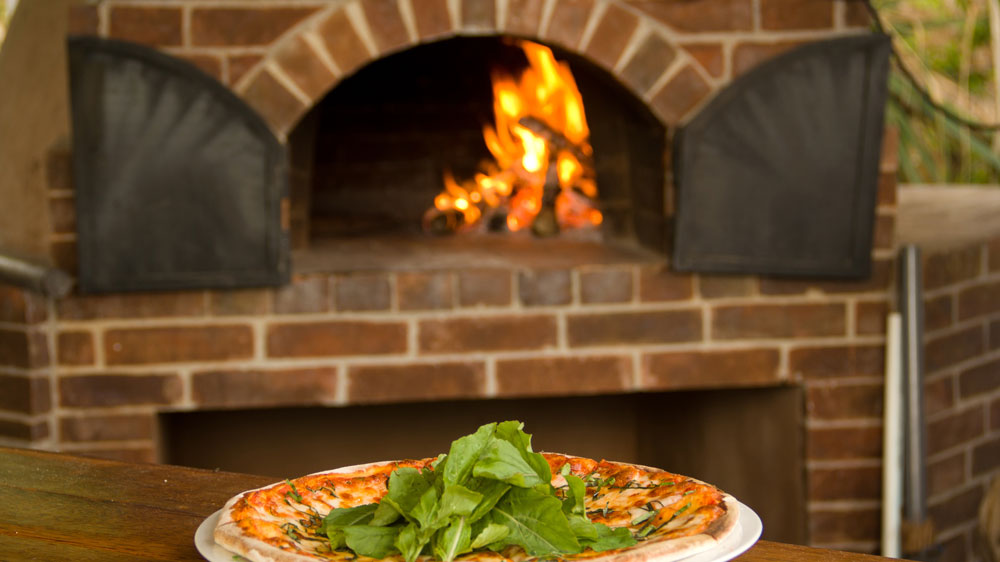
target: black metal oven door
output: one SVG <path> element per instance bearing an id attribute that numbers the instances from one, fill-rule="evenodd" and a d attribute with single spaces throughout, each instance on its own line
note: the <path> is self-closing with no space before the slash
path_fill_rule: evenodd
<path id="1" fill-rule="evenodd" d="M 282 207 L 288 196 L 286 151 L 260 116 L 219 82 L 188 63 L 140 45 L 94 37 L 72 37 L 68 42 L 73 136 L 73 167 L 78 230 L 79 289 L 87 293 L 123 291 L 273 286 L 288 282 L 290 257 L 287 229 L 282 224 Z"/>

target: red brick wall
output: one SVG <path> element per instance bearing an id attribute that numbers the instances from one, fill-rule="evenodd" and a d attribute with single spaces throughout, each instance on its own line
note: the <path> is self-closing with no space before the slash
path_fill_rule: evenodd
<path id="1" fill-rule="evenodd" d="M 894 255 L 891 229 L 873 251 L 873 278 L 855 282 L 809 281 L 740 276 L 678 274 L 661 265 L 631 264 L 553 269 L 469 269 L 444 271 L 298 275 L 284 288 L 81 296 L 50 302 L 10 288 L 4 294 L 2 334 L 9 332 L 10 366 L 0 368 L 0 397 L 0 421 L 0 441 L 134 460 L 156 460 L 156 412 L 294 405 L 342 405 L 464 398 L 601 394 L 682 389 L 801 384 L 807 389 L 806 434 L 811 541 L 815 544 L 873 552 L 878 534 L 878 474 L 881 451 L 881 394 L 885 316 L 890 298 Z M 893 170 L 884 170 L 878 215 L 892 224 L 895 208 Z"/>
<path id="2" fill-rule="evenodd" d="M 676 3 L 656 0 L 375 0 L 297 0 L 294 4 L 239 0 L 224 5 L 206 5 L 190 0 L 159 0 L 155 2 L 110 0 L 75 7 L 71 13 L 71 30 L 150 44 L 191 62 L 233 88 L 269 121 L 276 132 L 286 135 L 301 115 L 341 79 L 372 59 L 425 42 L 457 34 L 509 33 L 536 38 L 584 54 L 613 74 L 651 106 L 667 125 L 677 124 L 705 102 L 711 93 L 762 61 L 799 44 L 841 34 L 864 32 L 868 21 L 860 2 L 852 0 L 694 0 Z"/>
<path id="3" fill-rule="evenodd" d="M 925 326 L 925 362 L 929 509 L 946 547 L 944 560 L 965 560 L 972 556 L 974 529 L 979 505 L 991 480 L 1000 476 L 1000 238 L 991 242 L 925 256 L 923 267 Z"/>
<path id="4" fill-rule="evenodd" d="M 18 443 L 40 442 L 51 438 L 50 423 L 52 409 L 49 342 L 45 327 L 48 316 L 48 307 L 45 299 L 21 289 L 0 285 L 0 442 L 5 439 Z"/>
<path id="5" fill-rule="evenodd" d="M 789 280 L 757 277 L 673 274 L 666 266 L 632 264 L 551 269 L 472 269 L 451 271 L 299 275 L 280 290 L 205 291 L 70 298 L 48 302 L 12 289 L 0 304 L 0 341 L 10 365 L 0 368 L 0 441 L 138 460 L 155 460 L 155 414 L 160 411 L 317 404 L 334 405 L 443 399 L 614 393 L 677 389 L 802 384 L 807 391 L 806 434 L 811 543 L 872 552 L 877 547 L 884 326 L 893 277 L 895 197 L 894 164 L 888 159 L 881 176 L 872 279 L 856 282 Z M 109 0 L 72 9 L 72 30 L 148 43 L 188 60 L 230 86 L 262 114 L 280 136 L 286 134 L 304 112 L 343 77 L 369 61 L 393 51 L 452 34 L 506 32 L 538 38 L 584 54 L 615 75 L 671 127 L 691 116 L 719 89 L 760 62 L 800 43 L 864 30 L 866 19 L 858 3 L 844 0 L 473 0 L 229 1 L 223 5 L 181 0 Z M 75 230 L 67 150 L 54 148 L 49 167 L 53 257 L 65 269 L 75 271 Z"/>

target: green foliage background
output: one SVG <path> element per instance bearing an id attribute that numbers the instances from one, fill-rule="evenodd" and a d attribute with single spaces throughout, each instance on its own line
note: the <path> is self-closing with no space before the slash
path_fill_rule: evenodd
<path id="1" fill-rule="evenodd" d="M 996 69 L 991 52 L 991 35 L 988 3 L 997 0 L 872 0 L 885 28 L 894 38 L 894 48 L 916 79 L 929 90 L 933 99 L 966 119 L 980 123 L 994 123 L 1000 120 L 996 109 L 994 75 Z M 887 122 L 900 132 L 899 181 L 910 183 L 1000 183 L 1000 139 L 995 131 L 970 128 L 933 107 L 897 67 L 891 73 L 889 81 L 890 99 L 887 109 Z"/>

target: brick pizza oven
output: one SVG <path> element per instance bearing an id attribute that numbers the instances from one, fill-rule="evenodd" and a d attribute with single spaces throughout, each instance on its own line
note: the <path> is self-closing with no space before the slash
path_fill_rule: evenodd
<path id="1" fill-rule="evenodd" d="M 180 462 L 175 441 L 213 433 L 220 411 L 246 424 L 293 419 L 298 412 L 340 412 L 332 433 L 362 431 L 367 417 L 475 419 L 477 415 L 547 411 L 581 421 L 591 434 L 573 434 L 576 440 L 598 439 L 602 422 L 612 430 L 603 442 L 616 443 L 615 428 L 641 426 L 677 414 L 695 425 L 708 418 L 689 409 L 729 395 L 730 403 L 791 404 L 792 417 L 752 408 L 737 423 L 773 427 L 776 418 L 793 437 L 800 484 L 802 531 L 796 536 L 809 544 L 865 551 L 878 549 L 885 316 L 893 299 L 895 210 L 895 148 L 889 135 L 880 170 L 871 275 L 857 282 L 682 273 L 671 270 L 668 256 L 617 255 L 612 258 L 424 265 L 325 263 L 300 227 L 310 211 L 301 196 L 311 168 L 298 167 L 293 152 L 291 177 L 292 273 L 290 284 L 277 288 L 71 295 L 57 300 L 8 286 L 0 291 L 0 442 L 129 460 Z M 109 0 L 72 6 L 69 31 L 146 44 L 191 63 L 227 86 L 261 115 L 279 139 L 290 143 L 313 108 L 351 74 L 387 56 L 453 37 L 509 35 L 533 39 L 587 60 L 626 89 L 670 135 L 725 86 L 763 61 L 806 42 L 867 32 L 868 18 L 861 2 L 841 0 L 308 0 L 239 0 L 228 2 Z M 46 168 L 50 262 L 69 272 L 76 271 L 76 213 L 68 142 L 50 147 Z M 959 522 L 951 536 L 965 548 L 969 525 Z M 663 182 L 665 214 L 672 213 L 673 184 Z M 666 432 L 640 432 L 642 440 L 662 445 Z M 449 436 L 469 428 L 440 428 Z M 608 420 L 592 415 L 605 405 Z"/>

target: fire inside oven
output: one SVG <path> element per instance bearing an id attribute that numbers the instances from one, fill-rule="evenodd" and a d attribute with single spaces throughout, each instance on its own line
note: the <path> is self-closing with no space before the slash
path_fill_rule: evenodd
<path id="1" fill-rule="evenodd" d="M 578 240 L 628 240 L 659 250 L 664 230 L 664 129 L 643 104 L 604 70 L 583 59 L 530 41 L 501 37 L 462 37 L 424 45 L 375 61 L 337 85 L 306 117 L 290 137 L 293 172 L 308 189 L 308 213 L 306 241 L 401 235 L 420 237 L 512 236 L 530 238 L 568 237 Z"/>

